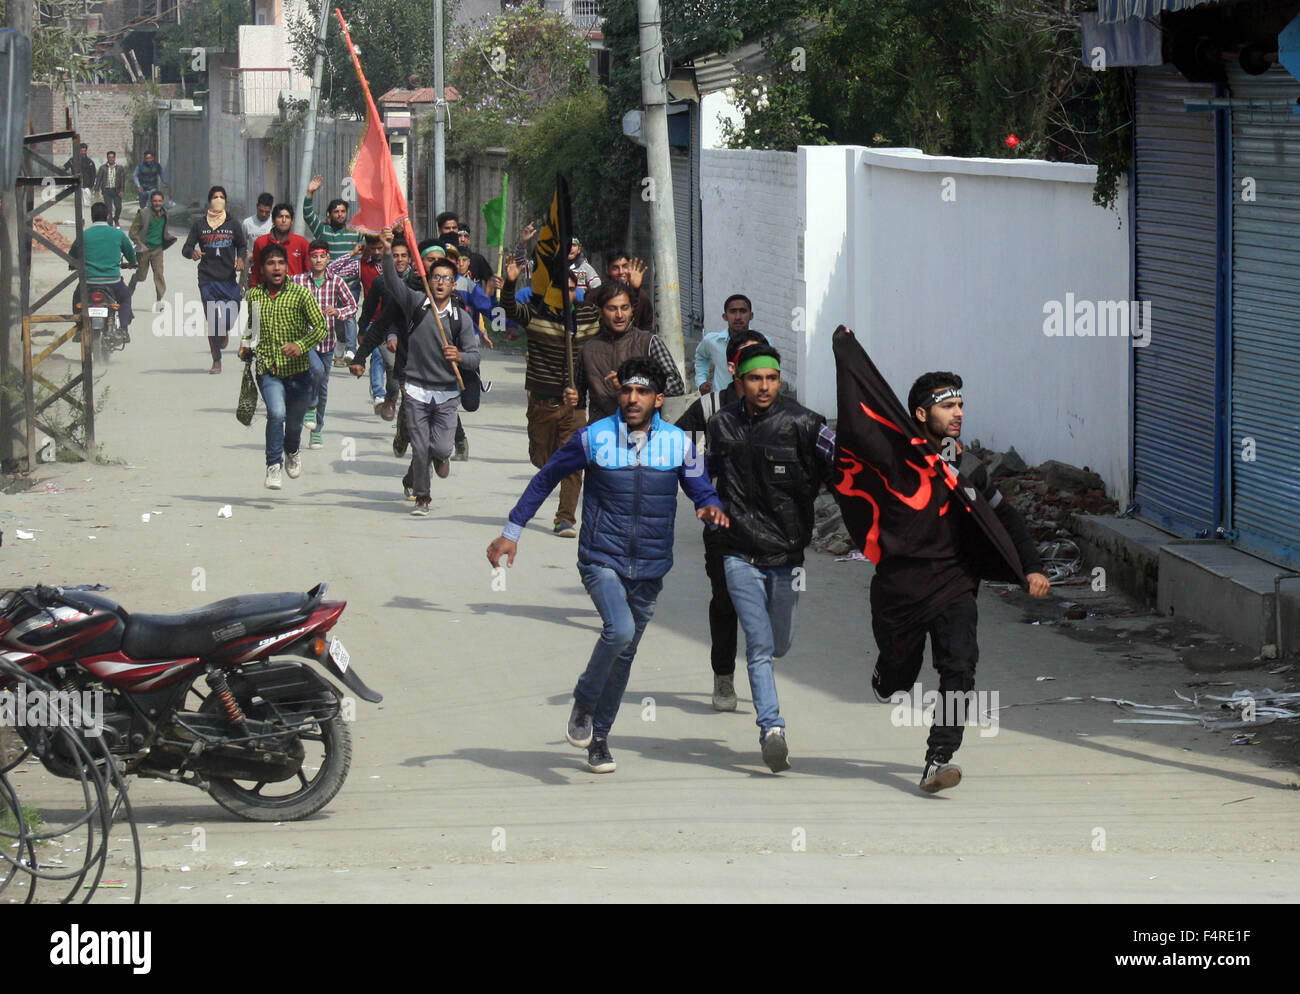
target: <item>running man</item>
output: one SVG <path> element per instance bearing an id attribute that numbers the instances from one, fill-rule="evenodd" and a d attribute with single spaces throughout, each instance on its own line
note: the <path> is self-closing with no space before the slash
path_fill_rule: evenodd
<path id="1" fill-rule="evenodd" d="M 266 246 L 261 252 L 262 282 L 249 291 L 248 304 L 252 317 L 250 330 L 258 337 L 255 343 L 247 335 L 240 340 L 239 359 L 254 359 L 259 388 L 267 409 L 265 488 L 279 490 L 282 486 L 282 472 L 295 479 L 301 474 L 300 450 L 304 416 L 312 390 L 309 351 L 326 336 L 326 319 L 310 290 L 288 280 L 285 250 L 276 243 Z"/>
<path id="2" fill-rule="evenodd" d="M 221 353 L 228 343 L 229 330 L 236 324 L 239 306 L 243 293 L 236 276 L 244 268 L 244 258 L 247 252 L 242 226 L 226 213 L 226 189 L 218 184 L 209 190 L 207 212 L 193 219 L 182 253 L 198 262 L 198 284 L 209 327 L 209 344 L 212 360 L 211 374 L 222 373 Z"/>
<path id="3" fill-rule="evenodd" d="M 167 234 L 167 215 L 162 192 L 154 191 L 150 196 L 150 210 L 138 212 L 129 231 L 129 237 L 136 246 L 139 262 L 130 284 L 131 291 L 144 280 L 151 267 L 158 302 L 167 293 L 163 266 L 165 249 L 175 242 L 175 237 Z"/>
<path id="4" fill-rule="evenodd" d="M 406 339 L 405 381 L 403 387 L 411 452 L 411 465 L 403 485 L 413 490 L 416 500 L 412 515 L 425 517 L 431 508 L 430 463 L 440 478 L 448 477 L 460 401 L 460 388 L 453 363 L 467 370 L 478 370 L 480 358 L 477 337 L 466 311 L 454 306 L 451 298 L 456 278 L 456 266 L 444 256 L 433 260 L 427 267 L 432 300 L 421 290 L 413 290 L 400 279 L 393 261 L 393 229 L 385 228 L 382 232 L 385 291 L 401 311 L 405 327 L 398 337 Z"/>
<path id="5" fill-rule="evenodd" d="M 728 591 L 721 547 L 718 540 L 722 533 L 706 527 L 704 531 L 705 571 L 711 583 L 711 597 L 708 610 L 711 641 L 711 662 L 714 678 L 712 705 L 715 711 L 723 712 L 736 711 L 737 703 L 734 688 L 734 678 L 738 619 Z M 687 431 L 698 448 L 704 449 L 704 438 L 709 419 L 723 407 L 741 399 L 738 379 L 734 379 L 722 390 L 703 393 L 676 422 L 677 427 Z M 767 338 L 757 332 L 745 331 L 733 338 L 726 348 L 728 370 L 735 376 L 736 358 L 741 350 L 750 345 L 769 345 Z"/>
<path id="6" fill-rule="evenodd" d="M 587 475 L 579 549 L 578 572 L 604 623 L 601 635 L 574 690 L 574 702 L 565 730 L 570 745 L 588 750 L 588 768 L 595 773 L 613 772 L 616 768 L 607 741 L 626 687 L 635 653 L 671 566 L 678 485 L 697 508 L 697 518 L 724 529 L 730 524 L 716 492 L 703 475 L 686 434 L 660 418 L 665 386 L 660 367 L 644 358 L 631 358 L 619 368 L 619 407 L 616 413 L 577 431 L 536 474 L 510 514 L 502 534 L 486 549 L 490 564 L 497 569 L 503 556 L 512 567 L 522 531 L 556 485 L 584 468 Z"/>
<path id="7" fill-rule="evenodd" d="M 871 683 L 879 701 L 912 689 L 920 672 L 927 633 L 938 678 L 942 706 L 936 706 L 919 787 L 929 794 L 958 785 L 963 771 L 951 760 L 963 741 L 967 701 L 972 700 L 978 651 L 976 597 L 981 575 L 961 532 L 967 518 L 952 487 L 934 485 L 928 506 L 918 510 L 904 533 L 881 535 L 881 556 L 871 582 L 870 599 L 873 631 L 879 652 Z M 964 415 L 963 378 L 952 372 L 936 371 L 919 376 L 909 391 L 907 407 L 917 426 L 950 464 L 982 495 L 1013 542 L 1032 597 L 1044 597 L 1051 587 L 1022 518 L 988 477 L 983 461 L 959 445 Z"/>
<path id="8" fill-rule="evenodd" d="M 356 313 L 357 307 L 355 300 L 343 279 L 326 268 L 330 265 L 329 246 L 322 239 L 310 243 L 308 252 L 309 272 L 289 277 L 291 281 L 311 291 L 326 320 L 326 335 L 309 354 L 312 388 L 303 422 L 310 430 L 309 449 L 323 449 L 323 426 L 337 329 L 343 322 Z"/>
<path id="9" fill-rule="evenodd" d="M 348 255 L 361 238 L 358 232 L 347 226 L 348 203 L 340 198 L 329 200 L 325 222 L 320 219 L 314 208 L 314 194 L 324 183 L 323 177 L 317 174 L 309 182 L 303 205 L 303 218 L 315 239 L 323 239 L 330 245 L 331 261 Z M 357 339 L 357 325 L 354 317 L 344 322 L 344 333 L 341 353 L 333 360 L 336 366 L 347 366 L 355 355 Z M 349 289 L 355 298 L 362 297 L 360 282 L 349 282 Z"/>
<path id="10" fill-rule="evenodd" d="M 763 759 L 774 774 L 790 768 L 785 723 L 780 711 L 772 663 L 792 647 L 794 614 L 802 583 L 804 551 L 813 538 L 813 501 L 835 464 L 835 436 L 822 416 L 781 395 L 780 354 L 770 346 L 750 345 L 736 355 L 736 375 L 742 400 L 725 406 L 707 422 L 707 463 L 731 521 L 731 528 L 718 539 L 726 585 L 746 639 L 747 668 Z"/>

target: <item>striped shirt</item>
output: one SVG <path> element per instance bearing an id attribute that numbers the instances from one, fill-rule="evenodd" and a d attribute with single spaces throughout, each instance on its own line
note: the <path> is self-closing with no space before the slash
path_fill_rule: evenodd
<path id="1" fill-rule="evenodd" d="M 336 327 L 357 312 L 356 301 L 343 279 L 338 275 L 327 272 L 318 285 L 315 278 L 310 272 L 291 276 L 289 280 L 310 290 L 323 313 L 326 307 L 336 307 L 337 313 L 332 319 L 326 318 L 326 333 L 324 338 L 316 347 L 317 352 L 331 353 L 335 350 L 336 340 Z"/>
<path id="2" fill-rule="evenodd" d="M 525 329 L 527 345 L 525 389 L 544 399 L 559 400 L 566 386 L 573 386 L 569 379 L 566 342 L 568 331 L 555 315 L 533 304 L 518 304 L 514 298 L 514 287 L 507 281 L 500 294 L 500 303 L 508 318 Z M 592 304 L 580 301 L 576 306 L 576 334 L 573 338 L 575 370 L 583 345 L 599 331 L 599 310 Z"/>
<path id="3" fill-rule="evenodd" d="M 313 197 L 310 195 L 304 198 L 303 207 L 303 220 L 316 238 L 324 240 L 329 244 L 331 260 L 348 255 L 354 246 L 362 237 L 358 232 L 348 227 L 336 228 L 321 219 L 316 213 L 313 206 Z"/>
<path id="4" fill-rule="evenodd" d="M 287 378 L 307 371 L 310 367 L 309 350 L 320 342 L 326 333 L 326 321 L 313 293 L 299 284 L 287 281 L 273 297 L 266 284 L 250 289 L 246 298 L 258 339 L 257 354 L 259 366 L 281 378 Z M 281 346 L 291 342 L 298 344 L 300 356 L 290 358 L 282 354 Z M 241 346 L 249 344 L 250 338 L 246 336 L 241 339 Z"/>

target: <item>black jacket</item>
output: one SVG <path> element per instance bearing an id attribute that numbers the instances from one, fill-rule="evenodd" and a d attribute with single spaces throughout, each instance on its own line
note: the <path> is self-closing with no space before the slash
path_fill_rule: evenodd
<path id="1" fill-rule="evenodd" d="M 722 555 L 735 555 L 757 566 L 794 566 L 803 563 L 804 551 L 812 539 L 814 519 L 813 502 L 829 471 L 817 448 L 818 436 L 826 418 L 780 395 L 767 411 L 749 416 L 741 400 L 727 405 L 709 419 L 706 431 L 709 469 L 731 522 L 718 541 Z"/>

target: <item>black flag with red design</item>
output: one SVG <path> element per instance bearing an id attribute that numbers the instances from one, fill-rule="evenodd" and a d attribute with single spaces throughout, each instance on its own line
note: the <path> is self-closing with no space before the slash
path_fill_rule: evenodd
<path id="1" fill-rule="evenodd" d="M 841 325 L 834 331 L 833 346 L 837 372 L 838 407 L 836 469 L 832 490 L 840 507 L 847 530 L 860 551 L 875 564 L 884 556 L 909 552 L 935 532 L 935 518 L 959 509 L 976 528 L 962 529 L 975 546 L 969 550 L 975 557 L 980 578 L 1028 584 L 1012 539 L 981 492 L 948 463 L 907 412 L 853 334 Z M 956 496 L 956 502 L 940 499 L 945 490 Z"/>

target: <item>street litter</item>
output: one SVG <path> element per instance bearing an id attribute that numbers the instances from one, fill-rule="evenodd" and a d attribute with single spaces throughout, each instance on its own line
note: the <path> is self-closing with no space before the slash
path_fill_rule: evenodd
<path id="1" fill-rule="evenodd" d="M 1222 802 L 1224 806 L 1254 799 L 1254 794 L 1246 797 L 1240 798 L 1225 802 Z"/>
<path id="2" fill-rule="evenodd" d="M 1256 734 L 1252 733 L 1246 734 L 1244 733 L 1234 736 L 1231 743 L 1233 745 L 1251 745 L 1255 744 L 1254 739 Z"/>
<path id="3" fill-rule="evenodd" d="M 1174 693 L 1184 704 L 1152 705 L 1114 698 L 1090 697 L 1092 701 L 1114 704 L 1128 714 L 1144 716 L 1114 719 L 1115 723 L 1198 725 L 1213 731 L 1257 727 L 1281 719 L 1300 719 L 1300 692 L 1280 693 L 1267 688 L 1259 691 L 1237 690 L 1229 697 L 1195 693 L 1190 698 L 1175 689 Z"/>
<path id="4" fill-rule="evenodd" d="M 33 533 L 25 531 L 21 529 L 16 529 L 15 534 L 18 539 L 27 540 L 31 540 L 35 537 Z"/>
<path id="5" fill-rule="evenodd" d="M 1051 681 L 1057 678 L 1050 676 L 1041 675 L 1035 678 L 1037 682 Z"/>
<path id="6" fill-rule="evenodd" d="M 57 588 L 62 591 L 101 591 L 111 589 L 107 586 L 102 584 L 82 584 L 78 585 L 64 585 Z"/>
<path id="7" fill-rule="evenodd" d="M 141 514 L 141 519 L 142 523 L 148 523 L 150 520 L 150 513 L 146 512 Z"/>
<path id="8" fill-rule="evenodd" d="M 856 550 L 852 550 L 844 556 L 837 557 L 835 561 L 840 562 L 868 561 L 867 557 L 860 551 Z"/>
<path id="9" fill-rule="evenodd" d="M 218 517 L 228 518 L 232 517 L 232 506 L 228 504 L 222 506 L 217 513 Z"/>
<path id="10" fill-rule="evenodd" d="M 1039 556 L 1044 568 L 1044 573 L 1050 582 L 1055 583 L 1065 580 L 1077 573 L 1082 567 L 1082 555 L 1077 544 L 1070 540 L 1047 541 L 1039 545 Z"/>

